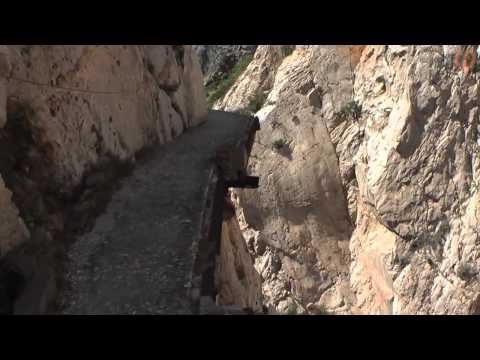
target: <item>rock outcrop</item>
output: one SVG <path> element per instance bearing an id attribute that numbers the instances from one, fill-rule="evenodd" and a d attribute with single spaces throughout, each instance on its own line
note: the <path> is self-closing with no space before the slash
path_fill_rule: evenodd
<path id="1" fill-rule="evenodd" d="M 372 314 L 472 314 L 480 311 L 480 258 L 477 186 L 479 179 L 478 169 L 479 73 L 473 72 L 467 77 L 452 65 L 453 52 L 449 46 L 393 46 L 297 46 L 292 54 L 277 59 L 276 65 L 260 71 L 265 58 L 259 54 L 276 53 L 277 46 L 259 47 L 253 61 L 218 106 L 223 109 L 234 111 L 245 107 L 252 95 L 260 91 L 269 93 L 265 104 L 257 114 L 263 123 L 252 152 L 251 172 L 261 176 L 262 181 L 257 192 L 237 191 L 237 211 L 250 251 L 255 257 L 255 265 L 262 277 L 266 303 L 283 312 L 293 303 L 309 314 L 325 310 L 335 313 Z M 271 85 L 263 87 L 261 79 L 272 79 Z"/>

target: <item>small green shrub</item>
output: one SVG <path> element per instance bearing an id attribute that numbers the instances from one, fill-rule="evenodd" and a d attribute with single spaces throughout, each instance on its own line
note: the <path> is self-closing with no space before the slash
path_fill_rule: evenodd
<path id="1" fill-rule="evenodd" d="M 272 144 L 272 149 L 275 150 L 279 150 L 286 146 L 286 143 L 284 139 L 276 139 Z"/>
<path id="2" fill-rule="evenodd" d="M 337 114 L 341 119 L 349 119 L 349 118 L 354 120 L 357 121 L 359 120 L 362 112 L 362 106 L 355 101 L 351 101 L 342 108 Z"/>
<path id="3" fill-rule="evenodd" d="M 298 315 L 298 311 L 297 306 L 296 304 L 291 304 L 293 305 L 290 305 L 286 312 L 286 315 Z"/>
<path id="4" fill-rule="evenodd" d="M 263 93 L 260 93 L 255 95 L 250 98 L 248 106 L 248 110 L 254 113 L 258 112 L 263 106 L 266 100 L 267 96 L 267 95 Z"/>
<path id="5" fill-rule="evenodd" d="M 246 107 L 236 111 L 236 113 L 237 113 L 250 116 L 254 114 L 260 110 L 263 106 L 268 95 L 261 93 L 250 97 L 248 105 Z"/>

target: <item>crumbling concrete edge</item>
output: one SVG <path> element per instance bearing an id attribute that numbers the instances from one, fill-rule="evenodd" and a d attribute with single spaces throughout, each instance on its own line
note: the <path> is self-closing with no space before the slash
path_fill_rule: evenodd
<path id="1" fill-rule="evenodd" d="M 214 314 L 225 313 L 225 310 L 215 304 L 215 299 L 216 293 L 214 276 L 217 256 L 220 251 L 221 233 L 223 218 L 224 203 L 227 192 L 227 187 L 221 168 L 216 164 L 212 164 L 209 170 L 207 186 L 204 192 L 201 219 L 197 232 L 198 236 L 194 239 L 191 247 L 193 263 L 192 267 L 186 287 L 191 304 L 192 313 L 197 314 Z M 253 145 L 255 134 L 260 128 L 259 118 L 250 116 L 246 134 L 236 143 L 236 151 L 244 151 L 247 159 L 244 164 L 246 174 L 246 169 Z"/>

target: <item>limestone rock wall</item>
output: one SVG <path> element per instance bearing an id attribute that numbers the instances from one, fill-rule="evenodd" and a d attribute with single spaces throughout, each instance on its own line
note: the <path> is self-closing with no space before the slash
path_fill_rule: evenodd
<path id="1" fill-rule="evenodd" d="M 94 167 L 113 161 L 134 161 L 136 153 L 150 146 L 167 142 L 178 136 L 188 128 L 199 124 L 206 119 L 207 109 L 200 66 L 196 55 L 190 46 L 136 45 L 9 45 L 0 47 L 0 172 L 7 186 L 28 192 L 28 184 L 40 193 L 52 192 L 67 197 L 83 182 L 85 177 Z M 16 207 L 2 181 L 0 185 L 0 252 L 7 251 L 25 235 L 21 220 L 16 220 Z"/>
<path id="2" fill-rule="evenodd" d="M 238 191 L 238 203 L 250 251 L 256 256 L 255 265 L 262 277 L 266 304 L 282 313 L 294 304 L 302 312 L 314 313 L 325 307 L 340 313 L 346 312 L 352 300 L 350 295 L 348 275 L 349 267 L 349 241 L 353 228 L 347 207 L 347 201 L 342 184 L 341 169 L 330 133 L 336 125 L 333 120 L 335 106 L 341 107 L 351 97 L 353 86 L 350 67 L 339 63 L 338 57 L 349 57 L 348 51 L 341 51 L 333 47 L 303 47 L 297 48 L 281 62 L 274 76 L 274 81 L 265 106 L 258 114 L 262 124 L 251 155 L 249 172 L 261 176 L 260 189 Z M 231 105 L 226 109 L 233 110 L 237 103 Z M 327 76 L 320 69 L 328 69 Z M 255 68 L 258 64 L 252 63 L 250 67 Z M 241 92 L 236 99 L 240 102 Z M 253 86 L 257 83 L 254 77 Z"/>
<path id="3" fill-rule="evenodd" d="M 356 46 L 296 46 L 294 53 L 279 59 L 272 71 L 261 76 L 273 80 L 265 105 L 257 114 L 263 123 L 252 152 L 250 172 L 261 176 L 260 189 L 238 191 L 237 208 L 249 250 L 255 257 L 255 265 L 263 280 L 263 290 L 266 302 L 282 312 L 293 302 L 304 312 L 315 313 L 320 309 L 336 313 L 375 314 L 471 314 L 480 312 L 480 248 L 478 230 L 478 170 L 479 72 L 467 76 L 452 66 L 452 46 L 412 46 L 402 45 Z M 230 111 L 244 107 L 250 98 L 247 89 L 258 89 L 261 57 L 257 55 L 245 73 L 221 102 L 221 107 Z M 277 47 L 272 47 L 262 53 L 273 53 Z"/>
<path id="4" fill-rule="evenodd" d="M 479 117 L 479 73 L 466 77 L 457 69 L 451 67 L 451 54 L 442 46 L 372 46 L 365 50 L 356 71 L 355 97 L 363 106 L 365 112 L 362 116 L 365 138 L 355 157 L 356 171 L 360 186 L 359 197 L 359 219 L 351 242 L 352 256 L 352 286 L 357 293 L 357 305 L 364 312 L 384 313 L 387 307 L 390 313 L 445 314 L 469 314 L 478 312 L 480 289 L 479 277 L 480 263 L 478 203 L 477 184 L 479 180 L 478 144 L 477 137 Z"/>

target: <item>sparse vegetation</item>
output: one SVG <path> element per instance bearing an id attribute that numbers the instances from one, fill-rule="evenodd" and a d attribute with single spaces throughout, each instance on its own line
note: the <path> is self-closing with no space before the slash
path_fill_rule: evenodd
<path id="1" fill-rule="evenodd" d="M 217 100 L 223 98 L 228 91 L 239 77 L 244 71 L 247 67 L 251 61 L 253 57 L 252 55 L 246 55 L 241 58 L 233 68 L 223 77 L 218 80 L 213 82 L 206 87 L 207 97 L 209 107 L 211 108 Z"/>
<path id="2" fill-rule="evenodd" d="M 267 95 L 263 93 L 260 93 L 250 97 L 248 105 L 246 107 L 236 111 L 238 113 L 244 115 L 252 115 L 260 110 L 263 106 L 267 97 Z"/>
<path id="3" fill-rule="evenodd" d="M 258 112 L 263 106 L 266 100 L 267 96 L 266 94 L 262 92 L 251 97 L 249 101 L 248 110 L 254 113 Z"/>
<path id="4" fill-rule="evenodd" d="M 475 272 L 473 268 L 470 264 L 463 262 L 462 262 L 458 265 L 457 272 L 457 276 L 461 278 L 462 280 L 467 281 L 474 277 L 475 276 Z"/>
<path id="5" fill-rule="evenodd" d="M 342 108 L 337 114 L 337 116 L 341 118 L 342 120 L 351 119 L 358 121 L 360 118 L 362 112 L 362 108 L 360 104 L 359 104 L 355 101 L 351 101 Z"/>
<path id="6" fill-rule="evenodd" d="M 276 139 L 272 144 L 272 149 L 277 151 L 281 149 L 286 146 L 286 143 L 284 139 Z"/>
<path id="7" fill-rule="evenodd" d="M 286 312 L 286 315 L 298 315 L 298 309 L 296 304 L 293 304 L 289 306 Z"/>

